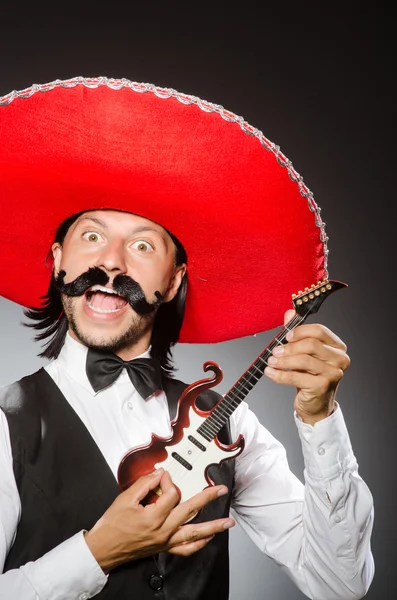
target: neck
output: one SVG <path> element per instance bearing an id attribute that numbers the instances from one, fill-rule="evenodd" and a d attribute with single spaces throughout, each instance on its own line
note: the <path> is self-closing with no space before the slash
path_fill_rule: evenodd
<path id="1" fill-rule="evenodd" d="M 150 345 L 150 340 L 151 334 L 149 334 L 140 339 L 137 343 L 130 347 L 122 348 L 114 353 L 121 358 L 126 361 L 131 360 L 147 351 Z"/>

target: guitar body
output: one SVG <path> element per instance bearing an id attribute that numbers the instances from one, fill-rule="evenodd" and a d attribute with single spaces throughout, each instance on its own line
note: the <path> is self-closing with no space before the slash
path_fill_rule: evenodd
<path id="1" fill-rule="evenodd" d="M 118 481 L 121 489 L 125 490 L 140 477 L 151 473 L 158 468 L 163 468 L 168 471 L 180 495 L 180 501 L 185 501 L 209 486 L 215 485 L 208 472 L 210 466 L 238 456 L 244 448 L 244 438 L 240 435 L 235 443 L 231 445 L 222 444 L 216 436 L 209 441 L 197 431 L 215 409 L 217 405 L 211 411 L 203 411 L 196 406 L 196 399 L 200 393 L 218 384 L 223 378 L 221 370 L 216 363 L 208 362 L 204 364 L 204 371 L 211 370 L 215 373 L 213 377 L 193 383 L 184 391 L 179 400 L 175 419 L 171 422 L 172 434 L 170 438 L 163 438 L 153 435 L 151 441 L 148 445 L 132 449 L 125 454 L 120 463 L 118 471 Z M 156 490 L 147 497 L 143 504 L 155 502 L 161 494 L 161 490 Z"/>

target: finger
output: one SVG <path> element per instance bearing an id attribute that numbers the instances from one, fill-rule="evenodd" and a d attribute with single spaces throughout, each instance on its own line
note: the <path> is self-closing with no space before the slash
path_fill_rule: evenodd
<path id="1" fill-rule="evenodd" d="M 270 356 L 267 362 L 270 367 L 277 370 L 288 371 L 306 372 L 313 375 L 323 375 L 327 376 L 331 379 L 339 374 L 339 371 L 343 371 L 340 367 L 317 357 L 306 354 L 276 357 Z"/>
<path id="2" fill-rule="evenodd" d="M 328 375 L 313 375 L 307 372 L 289 371 L 285 371 L 274 369 L 267 367 L 265 371 L 266 376 L 276 383 L 285 385 L 289 385 L 301 390 L 310 390 L 311 395 L 318 396 L 326 394 L 330 387 L 331 383 L 336 384 L 339 382 L 343 374 L 341 370 L 334 369 L 332 376 Z"/>
<path id="3" fill-rule="evenodd" d="M 196 541 L 175 546 L 169 549 L 168 552 L 171 554 L 182 556 L 189 556 L 205 547 L 216 535 L 213 535 L 206 538 L 201 539 Z"/>
<path id="4" fill-rule="evenodd" d="M 179 503 L 180 499 L 179 493 L 177 489 L 173 483 L 171 477 L 167 471 L 165 471 L 160 481 L 160 490 L 159 497 L 157 501 L 155 506 L 157 512 L 161 512 L 165 518 L 175 506 Z"/>
<path id="5" fill-rule="evenodd" d="M 289 309 L 285 312 L 284 317 L 284 325 L 287 325 L 290 320 L 296 315 L 296 311 L 292 309 Z"/>
<path id="6" fill-rule="evenodd" d="M 202 523 L 188 524 L 181 526 L 172 536 L 169 541 L 170 547 L 179 545 L 185 543 L 189 543 L 210 537 L 218 533 L 221 533 L 235 525 L 235 521 L 229 517 L 225 519 L 219 519 Z"/>
<path id="7" fill-rule="evenodd" d="M 348 346 L 333 332 L 325 326 L 320 324 L 304 324 L 299 326 L 298 326 L 293 330 L 288 333 L 286 337 L 289 342 L 295 342 L 307 338 L 315 338 L 330 346 L 346 351 Z"/>
<path id="8" fill-rule="evenodd" d="M 199 512 L 210 502 L 223 495 L 227 494 L 228 490 L 226 486 L 222 485 L 212 486 L 205 489 L 188 500 L 185 501 L 178 505 L 170 514 L 166 522 L 166 524 L 170 529 L 174 531 L 179 527 L 195 516 Z"/>
<path id="9" fill-rule="evenodd" d="M 160 469 L 148 475 L 146 475 L 141 477 L 124 492 L 123 493 L 129 496 L 132 503 L 137 504 L 141 502 L 150 492 L 158 488 L 161 479 L 164 473 L 164 469 Z"/>
<path id="10" fill-rule="evenodd" d="M 217 533 L 221 533 L 235 525 L 235 520 L 228 518 L 199 524 L 182 526 L 174 535 L 170 540 L 170 547 L 168 551 L 172 554 L 176 554 L 186 556 L 198 551 L 214 538 Z"/>
<path id="11" fill-rule="evenodd" d="M 280 368 L 290 368 L 295 369 L 291 362 L 287 367 L 284 358 L 302 355 L 311 356 L 326 362 L 335 367 L 340 368 L 345 371 L 350 364 L 350 359 L 344 350 L 330 346 L 314 338 L 305 338 L 299 341 L 279 347 L 273 349 L 273 356 L 268 359 L 269 366 Z M 277 364 L 274 360 L 273 357 L 277 358 Z"/>

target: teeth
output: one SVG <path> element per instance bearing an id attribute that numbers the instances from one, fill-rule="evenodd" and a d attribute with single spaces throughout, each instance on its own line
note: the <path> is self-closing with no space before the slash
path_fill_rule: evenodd
<path id="1" fill-rule="evenodd" d="M 94 307 L 90 302 L 91 301 L 87 301 L 88 306 L 95 312 L 102 313 L 114 313 L 119 311 L 120 309 L 121 308 L 111 309 L 103 309 L 98 307 Z"/>
<path id="2" fill-rule="evenodd" d="M 103 286 L 99 285 L 95 285 L 90 288 L 90 292 L 99 291 L 106 293 L 118 295 L 117 292 L 116 292 L 110 288 L 107 288 Z M 107 312 L 109 311 L 104 311 Z"/>

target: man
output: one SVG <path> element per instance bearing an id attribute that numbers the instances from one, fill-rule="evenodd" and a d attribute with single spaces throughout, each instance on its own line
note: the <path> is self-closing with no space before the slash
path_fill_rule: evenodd
<path id="1" fill-rule="evenodd" d="M 242 434 L 246 444 L 241 454 L 212 471 L 215 484 L 180 503 L 177 476 L 162 467 L 141 477 L 121 493 L 116 478 L 125 452 L 171 435 L 186 385 L 172 377 L 171 347 L 178 341 L 213 342 L 263 331 L 279 324 L 290 292 L 327 277 L 327 241 L 317 205 L 288 160 L 262 134 L 223 108 L 168 90 L 118 80 L 79 79 L 32 88 L 0 99 L 2 203 L 10 218 L 2 231 L 4 264 L 11 256 L 15 269 L 0 276 L 2 294 L 26 306 L 48 348 L 42 354 L 51 360 L 45 369 L 1 390 L 0 462 L 2 469 L 0 511 L 1 598 L 173 598 L 228 598 L 227 531 L 237 520 L 259 547 L 282 567 L 309 598 L 362 598 L 374 575 L 369 543 L 372 524 L 372 500 L 357 467 L 335 392 L 349 361 L 344 343 L 325 327 L 312 323 L 290 328 L 285 344 L 278 344 L 263 370 L 273 381 L 297 387 L 294 405 L 306 466 L 305 488 L 289 470 L 283 448 L 241 402 L 219 434 L 220 442 L 231 446 Z M 199 409 L 210 410 L 220 398 L 208 389 L 198 398 Z M 44 259 L 51 245 L 52 277 L 46 295 L 44 286 L 49 279 Z M 156 492 L 157 502 L 146 504 L 149 492 Z M 289 324 L 295 312 L 287 311 L 283 319 Z"/>

